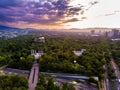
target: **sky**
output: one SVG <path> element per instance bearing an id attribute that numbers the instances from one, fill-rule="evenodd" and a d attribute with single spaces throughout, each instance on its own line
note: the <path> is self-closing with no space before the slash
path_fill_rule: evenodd
<path id="1" fill-rule="evenodd" d="M 16 27 L 23 28 L 27 28 L 46 29 L 72 29 L 91 28 L 97 27 L 106 28 L 120 28 L 120 0 L 0 0 L 0 25 Z"/>

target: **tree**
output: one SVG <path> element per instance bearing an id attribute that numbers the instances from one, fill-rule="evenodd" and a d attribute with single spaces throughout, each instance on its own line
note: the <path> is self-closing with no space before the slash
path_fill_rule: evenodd
<path id="1" fill-rule="evenodd" d="M 11 89 L 18 90 L 27 90 L 28 86 L 28 80 L 24 77 L 16 75 L 10 75 L 6 76 L 0 76 L 0 88 L 3 90 L 13 90 Z"/>
<path id="2" fill-rule="evenodd" d="M 43 74 L 39 74 L 39 79 L 40 79 L 38 83 L 40 85 L 45 87 L 46 85 L 46 80 L 44 75 Z"/>
<path id="3" fill-rule="evenodd" d="M 62 84 L 62 90 L 74 90 L 76 89 L 72 86 L 74 85 L 69 84 L 65 82 L 63 83 Z"/>
<path id="4" fill-rule="evenodd" d="M 49 80 L 48 81 L 46 89 L 49 90 L 57 90 L 57 86 L 54 81 L 52 77 L 51 77 L 47 79 Z"/>

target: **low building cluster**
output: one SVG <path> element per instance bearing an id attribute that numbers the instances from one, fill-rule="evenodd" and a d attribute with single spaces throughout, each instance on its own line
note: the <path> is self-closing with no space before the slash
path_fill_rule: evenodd
<path id="1" fill-rule="evenodd" d="M 28 33 L 28 31 L 26 30 L 3 30 L 5 31 L 0 31 L 0 39 L 2 39 L 6 40 L 10 38 L 13 38 L 18 36 L 27 35 Z"/>

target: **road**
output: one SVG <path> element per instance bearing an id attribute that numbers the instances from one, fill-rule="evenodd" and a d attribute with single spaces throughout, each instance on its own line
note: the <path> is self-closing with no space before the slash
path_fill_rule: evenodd
<path id="1" fill-rule="evenodd" d="M 59 78 L 54 78 L 57 84 L 57 85 L 62 86 L 60 85 L 64 82 L 68 82 L 66 83 L 71 84 L 75 87 L 76 90 L 98 90 L 97 87 L 90 85 L 85 82 L 84 83 L 82 82 L 77 82 L 73 79 L 69 79 Z M 75 82 L 76 82 L 76 83 L 75 84 Z"/>
<path id="2" fill-rule="evenodd" d="M 0 66 L 0 70 L 5 68 L 9 65 L 5 65 L 1 67 Z"/>
<path id="3" fill-rule="evenodd" d="M 10 68 L 3 68 L 5 69 L 1 69 L 3 70 L 5 74 L 18 74 L 19 75 L 28 77 L 29 73 L 30 72 L 26 70 L 22 70 Z"/>
<path id="4" fill-rule="evenodd" d="M 43 74 L 49 76 L 51 76 L 59 78 L 65 78 L 78 79 L 76 80 L 81 79 L 88 80 L 90 78 L 88 76 L 84 76 L 77 74 L 72 74 L 60 73 L 53 73 L 41 72 Z"/>
<path id="5" fill-rule="evenodd" d="M 57 85 L 62 86 L 60 85 L 64 82 L 66 82 L 73 85 L 74 86 L 76 90 L 98 90 L 98 88 L 89 84 L 88 84 L 85 82 L 79 82 L 74 79 L 69 79 L 71 78 L 67 79 L 69 78 L 65 79 L 67 78 L 58 78 L 56 77 L 54 78 L 57 83 Z"/>
<path id="6" fill-rule="evenodd" d="M 119 83 L 120 78 L 119 69 L 115 62 L 113 58 L 111 58 L 111 62 L 110 63 L 114 71 L 116 77 L 115 84 L 115 90 L 120 90 L 120 81 Z"/>
<path id="7" fill-rule="evenodd" d="M 80 75 L 78 74 L 69 74 L 61 73 L 63 74 L 58 73 L 54 73 L 40 72 L 43 74 L 47 76 L 51 76 L 55 78 L 55 81 L 60 82 L 65 82 L 75 85 L 73 86 L 77 89 L 75 90 L 82 90 L 82 89 L 79 88 L 83 88 L 83 90 L 93 90 L 98 90 L 97 87 L 93 86 L 94 85 L 87 84 L 85 80 L 88 80 L 89 78 L 90 77 Z M 78 82 L 76 83 L 78 84 L 73 84 L 73 80 L 74 81 Z M 84 82 L 83 83 L 83 81 L 84 81 Z M 58 83 L 58 85 L 59 85 L 59 84 Z"/>
<path id="8" fill-rule="evenodd" d="M 66 83 L 72 84 L 72 81 L 70 80 L 62 79 L 58 78 L 54 78 L 54 80 L 55 80 L 57 85 L 60 86 L 61 86 L 63 82 L 68 82 Z M 83 87 L 79 84 L 81 83 L 78 83 L 74 84 L 75 89 L 77 90 L 81 90 L 81 87 L 83 90 Z"/>
<path id="9" fill-rule="evenodd" d="M 108 72 L 106 64 L 104 67 L 105 71 L 105 82 L 104 80 L 106 88 L 104 89 L 108 90 L 111 90 L 110 81 L 109 82 Z"/>
<path id="10" fill-rule="evenodd" d="M 29 84 L 28 87 L 29 87 L 28 90 L 35 90 L 35 88 L 37 85 L 39 78 L 38 79 L 39 69 L 39 63 L 37 63 L 37 59 L 43 54 L 39 53 L 35 53 L 34 55 L 34 59 L 35 59 L 32 66 L 29 78 L 28 83 Z"/>
<path id="11" fill-rule="evenodd" d="M 38 78 L 39 70 L 39 65 L 35 60 L 34 63 L 31 69 L 31 70 L 28 83 L 29 83 L 29 89 L 27 90 L 35 90 L 35 88 L 38 82 Z"/>

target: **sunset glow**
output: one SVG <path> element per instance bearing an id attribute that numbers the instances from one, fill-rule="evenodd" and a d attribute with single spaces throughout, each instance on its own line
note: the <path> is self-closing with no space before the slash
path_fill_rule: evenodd
<path id="1" fill-rule="evenodd" d="M 79 29 L 82 28 L 97 27 L 101 27 L 114 28 L 112 27 L 120 28 L 120 23 L 119 25 L 120 19 L 120 4 L 119 6 L 120 1 L 116 0 L 0 0 L 0 25 L 10 26 L 24 28 L 28 28 L 47 29 L 66 29 L 75 28 Z"/>

